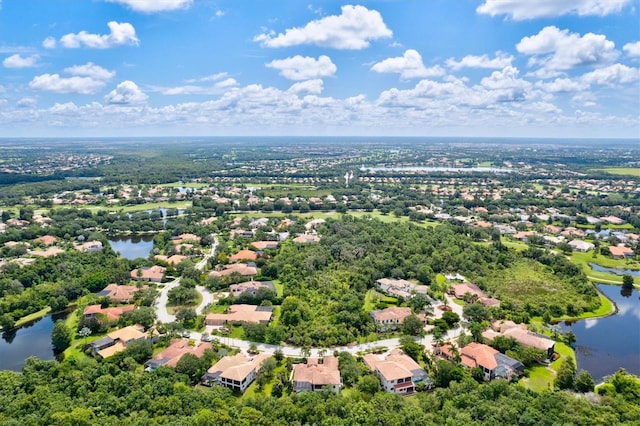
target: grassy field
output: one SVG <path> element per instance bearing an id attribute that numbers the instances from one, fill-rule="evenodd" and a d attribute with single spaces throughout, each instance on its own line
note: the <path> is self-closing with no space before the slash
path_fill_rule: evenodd
<path id="1" fill-rule="evenodd" d="M 375 305 L 379 301 L 392 305 L 396 305 L 399 301 L 395 298 L 390 296 L 386 296 L 378 292 L 374 289 L 370 289 L 365 296 L 365 300 L 363 308 L 366 312 L 369 312 L 376 309 Z"/>
<path id="2" fill-rule="evenodd" d="M 39 311 L 35 312 L 31 314 L 21 318 L 16 321 L 14 327 L 17 327 L 16 328 L 34 321 L 47 315 L 51 310 L 51 308 L 47 306 Z"/>
<path id="3" fill-rule="evenodd" d="M 572 357 L 575 361 L 575 354 L 572 348 L 563 343 L 557 342 L 555 346 L 555 351 L 561 355 L 556 361 L 552 362 L 550 366 L 537 366 L 526 369 L 525 372 L 527 377 L 524 377 L 518 382 L 522 385 L 534 391 L 539 392 L 549 390 L 553 390 L 555 378 L 562 362 L 567 357 Z"/>
<path id="4" fill-rule="evenodd" d="M 522 259 L 506 269 L 495 272 L 487 277 L 487 283 L 494 292 L 494 296 L 501 300 L 510 301 L 522 306 L 528 303 L 534 305 L 548 305 L 555 303 L 563 307 L 570 303 L 577 307 L 588 305 L 582 295 L 578 293 L 570 283 L 553 274 L 545 266 L 529 260 Z"/>
<path id="5" fill-rule="evenodd" d="M 592 169 L 592 171 L 604 171 L 604 172 L 616 175 L 620 175 L 633 176 L 640 177 L 640 168 L 628 168 L 620 167 L 618 168 L 608 168 L 596 169 Z"/>

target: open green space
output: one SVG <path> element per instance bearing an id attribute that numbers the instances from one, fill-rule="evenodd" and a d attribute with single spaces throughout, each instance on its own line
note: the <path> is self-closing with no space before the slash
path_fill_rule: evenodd
<path id="1" fill-rule="evenodd" d="M 519 384 L 528 388 L 536 392 L 549 391 L 554 389 L 554 381 L 561 365 L 563 360 L 567 357 L 572 357 L 576 362 L 574 350 L 569 346 L 558 341 L 555 346 L 555 350 L 560 356 L 557 360 L 552 362 L 549 366 L 540 365 L 538 366 L 528 368 L 524 371 L 526 376 L 520 379 Z"/>
<path id="2" fill-rule="evenodd" d="M 278 280 L 273 280 L 273 283 L 276 291 L 276 295 L 279 297 L 282 297 L 283 295 L 284 287 L 280 281 Z"/>
<path id="3" fill-rule="evenodd" d="M 40 310 L 29 315 L 25 316 L 21 318 L 16 321 L 14 327 L 17 327 L 16 328 L 34 321 L 47 315 L 51 310 L 52 309 L 48 306 Z"/>
<path id="4" fill-rule="evenodd" d="M 597 310 L 589 312 L 584 312 L 576 316 L 570 316 L 566 315 L 558 318 L 553 318 L 554 321 L 574 320 L 579 319 L 584 319 L 601 317 L 610 315 L 615 311 L 615 307 L 612 301 L 605 296 L 599 292 L 599 296 L 601 303 L 600 307 Z"/>
<path id="5" fill-rule="evenodd" d="M 616 175 L 620 175 L 640 177 L 640 168 L 633 168 L 618 167 L 614 168 L 609 168 L 593 169 L 590 170 L 594 171 L 601 171 L 612 174 Z"/>
<path id="6" fill-rule="evenodd" d="M 570 258 L 572 262 L 580 266 L 591 281 L 600 282 L 608 284 L 622 284 L 622 276 L 615 274 L 606 272 L 596 271 L 591 268 L 589 263 L 594 263 L 605 267 L 627 269 L 639 269 L 640 263 L 636 261 L 622 260 L 618 260 L 607 257 L 600 254 L 593 258 L 592 252 L 583 253 L 579 252 L 573 252 Z M 640 285 L 640 277 L 634 277 L 634 282 L 636 285 Z"/>

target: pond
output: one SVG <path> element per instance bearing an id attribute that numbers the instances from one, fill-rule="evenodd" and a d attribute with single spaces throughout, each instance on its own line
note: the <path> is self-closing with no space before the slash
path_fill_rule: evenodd
<path id="1" fill-rule="evenodd" d="M 153 235 L 127 235 L 125 236 L 110 236 L 108 240 L 111 246 L 114 251 L 120 253 L 121 256 L 127 259 L 147 258 L 153 248 Z"/>
<path id="2" fill-rule="evenodd" d="M 640 276 L 640 270 L 632 270 L 626 269 L 610 268 L 601 266 L 593 263 L 589 263 L 589 265 L 594 271 L 611 273 L 619 275 L 623 275 L 628 274 L 634 276 Z"/>
<path id="3" fill-rule="evenodd" d="M 55 321 L 59 319 L 65 319 L 67 314 L 62 312 L 61 314 L 48 315 L 42 318 L 22 327 L 2 333 L 0 340 L 0 370 L 6 370 L 21 371 L 25 360 L 31 356 L 35 356 L 42 360 L 54 360 L 55 356 L 51 342 L 51 335 Z"/>
<path id="4" fill-rule="evenodd" d="M 629 372 L 636 375 L 640 375 L 640 292 L 635 289 L 625 293 L 620 286 L 598 284 L 598 289 L 617 305 L 618 311 L 615 315 L 595 319 L 581 320 L 571 324 L 561 323 L 560 326 L 563 332 L 571 330 L 575 333 L 577 340 L 575 348 L 578 370 L 583 369 L 589 371 L 597 383 L 602 381 L 603 377 L 615 373 L 619 368 L 624 368 Z"/>

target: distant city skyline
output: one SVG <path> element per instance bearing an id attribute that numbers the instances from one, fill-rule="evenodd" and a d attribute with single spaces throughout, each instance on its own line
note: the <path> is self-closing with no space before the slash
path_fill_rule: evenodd
<path id="1" fill-rule="evenodd" d="M 416 136 L 594 138 L 640 138 L 640 0 L 433 0 L 321 1 L 303 2 L 292 0 L 0 0 L 0 133 L 1 137 L 220 136 Z"/>

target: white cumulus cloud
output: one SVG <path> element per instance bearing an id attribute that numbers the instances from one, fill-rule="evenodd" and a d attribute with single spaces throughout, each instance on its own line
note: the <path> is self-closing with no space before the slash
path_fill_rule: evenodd
<path id="1" fill-rule="evenodd" d="M 617 63 L 612 65 L 594 70 L 594 71 L 587 73 L 582 76 L 582 81 L 583 81 L 589 84 L 593 84 L 609 86 L 617 86 L 615 85 L 630 83 L 639 79 L 640 79 L 640 71 L 638 68 L 634 68 L 621 64 Z"/>
<path id="2" fill-rule="evenodd" d="M 539 82 L 535 85 L 541 88 L 547 92 L 553 93 L 568 92 L 573 92 L 583 90 L 590 86 L 580 81 L 573 80 L 569 78 L 556 78 L 555 80 L 548 82 Z"/>
<path id="3" fill-rule="evenodd" d="M 350 49 L 357 50 L 369 47 L 370 41 L 382 38 L 388 38 L 392 36 L 392 31 L 387 27 L 378 11 L 370 10 L 363 6 L 344 5 L 341 9 L 341 15 L 333 15 L 309 22 L 303 27 L 290 28 L 277 35 L 273 32 L 263 33 L 254 37 L 254 41 L 261 42 L 263 46 L 275 48 L 308 44 L 339 49 Z"/>
<path id="4" fill-rule="evenodd" d="M 640 57 L 640 41 L 635 41 L 637 42 L 628 43 L 623 46 L 623 49 L 629 57 Z"/>
<path id="5" fill-rule="evenodd" d="M 288 90 L 293 93 L 302 93 L 304 92 L 314 94 L 320 94 L 323 89 L 323 80 L 319 79 L 312 79 L 314 80 L 309 80 L 301 82 L 295 83 Z"/>
<path id="6" fill-rule="evenodd" d="M 194 0 L 105 0 L 108 2 L 123 4 L 136 11 L 146 13 L 151 13 L 181 9 L 187 8 L 191 6 Z"/>
<path id="7" fill-rule="evenodd" d="M 34 90 L 61 93 L 93 94 L 105 85 L 104 81 L 95 79 L 90 77 L 83 77 L 75 76 L 67 78 L 66 77 L 62 77 L 58 74 L 44 74 L 39 76 L 35 76 L 29 84 L 29 87 Z"/>
<path id="8" fill-rule="evenodd" d="M 116 75 L 115 71 L 110 71 L 91 62 L 89 62 L 83 65 L 76 65 L 63 69 L 66 73 L 77 76 L 84 76 L 89 77 L 100 80 L 107 80 Z"/>
<path id="9" fill-rule="evenodd" d="M 438 65 L 428 68 L 424 66 L 421 55 L 416 50 L 410 49 L 405 51 L 404 55 L 401 57 L 388 58 L 373 65 L 370 70 L 380 73 L 397 73 L 403 79 L 434 77 L 445 75 L 445 71 Z"/>
<path id="10" fill-rule="evenodd" d="M 451 58 L 446 61 L 448 67 L 454 70 L 459 70 L 463 68 L 476 68 L 497 69 L 501 69 L 510 65 L 514 59 L 512 55 L 508 55 L 499 52 L 494 58 L 489 58 L 489 56 L 485 54 L 480 56 L 472 55 L 468 55 L 464 57 L 459 61 Z"/>
<path id="11" fill-rule="evenodd" d="M 595 66 L 609 63 L 616 59 L 619 53 L 615 48 L 615 44 L 603 35 L 588 33 L 582 36 L 576 33 L 571 33 L 567 30 L 561 30 L 554 26 L 546 26 L 538 34 L 528 37 L 524 37 L 516 46 L 518 52 L 533 56 L 529 61 L 529 65 L 538 65 L 551 76 L 554 71 L 562 71 L 581 66 Z"/>
<path id="12" fill-rule="evenodd" d="M 42 43 L 42 46 L 47 49 L 52 49 L 56 47 L 57 46 L 57 42 L 55 38 L 53 37 L 48 37 L 44 39 Z"/>
<path id="13" fill-rule="evenodd" d="M 321 55 L 318 59 L 297 55 L 292 57 L 272 61 L 266 64 L 267 67 L 279 70 L 282 76 L 290 80 L 308 80 L 333 76 L 337 70 L 336 66 L 329 57 L 325 55 Z"/>
<path id="14" fill-rule="evenodd" d="M 115 89 L 108 93 L 105 97 L 105 101 L 109 104 L 124 105 L 139 104 L 145 102 L 148 97 L 133 81 L 126 80 L 118 84 Z"/>
<path id="15" fill-rule="evenodd" d="M 61 37 L 60 42 L 65 48 L 79 48 L 83 46 L 90 48 L 104 49 L 122 45 L 138 45 L 139 41 L 136 36 L 135 28 L 129 23 L 120 23 L 112 21 L 107 24 L 110 29 L 110 33 L 105 35 L 93 34 L 83 31 L 77 33 L 71 33 Z"/>
<path id="16" fill-rule="evenodd" d="M 515 20 L 525 20 L 546 17 L 556 17 L 571 14 L 575 14 L 581 16 L 603 16 L 619 12 L 634 0 L 484 0 L 486 1 L 475 10 L 481 14 L 487 14 L 491 16 L 506 15 Z"/>
<path id="17" fill-rule="evenodd" d="M 39 59 L 39 55 L 32 55 L 27 57 L 23 57 L 19 54 L 15 54 L 8 57 L 3 60 L 3 66 L 7 68 L 28 68 L 37 66 L 37 63 Z"/>

